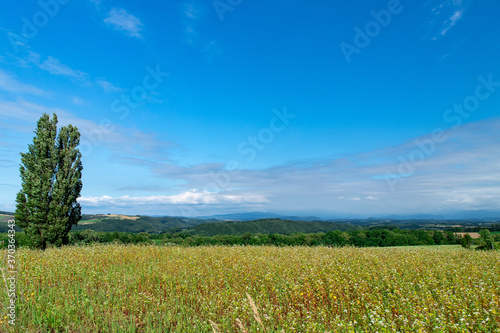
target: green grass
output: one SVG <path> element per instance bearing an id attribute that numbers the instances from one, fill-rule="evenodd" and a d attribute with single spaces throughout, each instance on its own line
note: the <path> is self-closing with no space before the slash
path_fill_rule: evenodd
<path id="1" fill-rule="evenodd" d="M 463 247 L 460 245 L 420 245 L 416 246 L 397 246 L 392 248 L 411 249 L 429 249 L 429 248 L 445 250 L 446 249 L 460 249 Z"/>
<path id="2" fill-rule="evenodd" d="M 222 332 L 243 332 L 237 322 L 248 332 L 263 332 L 260 322 L 269 332 L 495 332 L 500 326 L 500 252 L 469 251 L 454 247 L 346 248 L 310 247 L 180 247 L 107 245 L 109 246 L 66 247 L 41 251 L 22 248 L 18 250 L 18 332 L 213 332 L 212 324 Z M 6 295 L 0 292 L 0 313 L 5 313 Z M 9 332 L 9 327 L 0 314 L 0 332 Z M 255 301 L 256 311 L 247 297 L 247 293 Z"/>

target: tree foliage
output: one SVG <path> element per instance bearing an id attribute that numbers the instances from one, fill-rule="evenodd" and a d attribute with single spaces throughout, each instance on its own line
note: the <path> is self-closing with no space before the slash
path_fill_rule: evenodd
<path id="1" fill-rule="evenodd" d="M 480 231 L 481 238 L 480 239 L 480 245 L 478 249 L 488 250 L 492 250 L 496 248 L 495 247 L 494 239 L 491 233 L 488 229 L 484 229 Z"/>
<path id="2" fill-rule="evenodd" d="M 463 237 L 460 242 L 461 242 L 462 247 L 469 249 L 470 249 L 473 243 L 473 240 L 471 236 L 467 233 L 463 236 Z"/>
<path id="3" fill-rule="evenodd" d="M 57 246 L 68 243 L 68 234 L 72 226 L 77 224 L 81 217 L 81 208 L 77 200 L 82 188 L 82 169 L 81 154 L 78 149 L 80 134 L 77 128 L 71 125 L 63 127 L 57 133 L 57 117 L 55 113 L 51 120 L 49 115 L 44 114 L 37 123 L 37 127 L 33 141 L 28 147 L 28 153 L 21 153 L 22 159 L 20 170 L 22 187 L 16 198 L 17 205 L 15 215 L 16 222 L 25 232 L 34 247 L 44 249 L 51 244 Z"/>

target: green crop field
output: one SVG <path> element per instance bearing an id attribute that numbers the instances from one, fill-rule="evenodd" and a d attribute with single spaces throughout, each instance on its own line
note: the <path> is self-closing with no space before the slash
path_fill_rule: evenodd
<path id="1" fill-rule="evenodd" d="M 496 332 L 500 326 L 500 255 L 498 251 L 482 252 L 453 247 L 353 248 L 301 247 L 191 247 L 102 245 L 85 247 L 66 247 L 41 251 L 22 248 L 17 251 L 18 277 L 17 328 L 13 328 L 1 317 L 0 332 L 294 332 Z M 7 296 L 4 291 L 0 295 L 1 313 L 6 313 Z"/>

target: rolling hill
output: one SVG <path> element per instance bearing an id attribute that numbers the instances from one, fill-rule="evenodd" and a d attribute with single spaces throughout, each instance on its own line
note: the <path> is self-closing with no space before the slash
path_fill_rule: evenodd
<path id="1" fill-rule="evenodd" d="M 188 228 L 182 231 L 185 233 L 205 236 L 226 235 L 241 235 L 246 233 L 259 234 L 278 234 L 307 233 L 326 232 L 336 230 L 344 231 L 354 229 L 356 227 L 347 223 L 323 222 L 314 222 L 274 219 L 261 219 L 259 220 L 236 222 L 216 222 L 199 224 Z M 174 229 L 169 232 L 181 231 Z"/>

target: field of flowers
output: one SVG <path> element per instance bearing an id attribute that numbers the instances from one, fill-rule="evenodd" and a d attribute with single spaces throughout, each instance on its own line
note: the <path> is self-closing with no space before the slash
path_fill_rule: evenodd
<path id="1" fill-rule="evenodd" d="M 3 286 L 0 296 L 0 332 L 277 332 L 500 332 L 500 252 L 471 251 L 455 247 L 357 248 L 299 247 L 176 247 L 107 245 L 109 246 L 65 247 L 43 251 L 20 249 L 17 253 L 19 275 L 18 279 L 17 328 L 10 327 L 3 315 L 6 311 L 7 297 Z"/>

